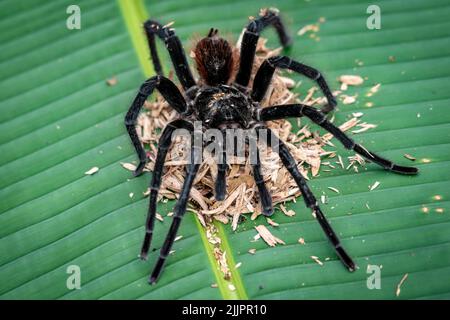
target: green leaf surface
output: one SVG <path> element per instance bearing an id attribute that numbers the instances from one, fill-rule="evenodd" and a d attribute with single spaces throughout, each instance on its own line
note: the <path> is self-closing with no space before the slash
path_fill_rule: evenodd
<path id="1" fill-rule="evenodd" d="M 450 102 L 450 6 L 446 0 L 419 1 L 387 0 L 377 2 L 381 9 L 381 30 L 368 30 L 366 25 L 368 1 L 346 0 L 225 1 L 193 0 L 146 1 L 145 6 L 132 2 L 127 9 L 112 1 L 76 1 L 81 8 L 82 30 L 67 30 L 66 23 L 68 1 L 21 0 L 0 3 L 0 190 L 0 299 L 212 299 L 235 298 L 266 299 L 408 299 L 431 298 L 448 299 L 450 295 L 450 211 L 450 114 L 447 109 Z M 145 263 L 138 259 L 148 201 L 142 194 L 149 182 L 149 174 L 134 179 L 119 163 L 137 159 L 123 125 L 123 117 L 139 86 L 150 69 L 144 65 L 137 33 L 125 22 L 132 14 L 140 20 L 147 14 L 163 23 L 175 21 L 174 27 L 189 51 L 194 35 L 204 35 L 213 26 L 235 41 L 247 20 L 263 6 L 276 6 L 281 10 L 295 41 L 290 56 L 322 71 L 335 91 L 340 87 L 337 77 L 343 74 L 356 74 L 368 78 L 362 86 L 348 89 L 349 94 L 358 94 L 357 104 L 340 105 L 334 123 L 343 123 L 354 112 L 364 112 L 363 120 L 379 126 L 353 137 L 366 147 L 402 164 L 418 166 L 419 176 L 408 177 L 391 174 L 370 163 L 358 173 L 338 168 L 312 179 L 309 184 L 317 196 L 326 194 L 330 200 L 322 208 L 360 268 L 354 273 L 348 273 L 342 266 L 301 198 L 286 207 L 296 212 L 295 217 L 286 217 L 277 209 L 273 218 L 281 226 L 268 228 L 287 244 L 270 249 L 262 240 L 254 242 L 254 225 L 267 224 L 264 218 L 245 221 L 235 233 L 227 225 L 219 230 L 232 265 L 243 263 L 232 279 L 239 292 L 231 293 L 222 281 L 201 228 L 192 213 L 186 215 L 179 233 L 183 238 L 176 242 L 163 275 L 156 286 L 148 286 L 147 277 L 156 260 L 156 250 Z M 81 290 L 69 290 L 66 285 L 69 265 L 78 265 L 81 270 Z M 320 17 L 326 18 L 318 33 L 319 41 L 295 33 L 304 25 L 317 22 Z M 381 289 L 367 289 L 368 264 L 381 266 Z M 157 222 L 154 247 L 159 249 L 171 221 L 166 217 L 163 223 Z M 294 79 L 304 81 L 296 91 L 303 96 L 311 83 L 293 74 Z M 264 32 L 272 48 L 278 46 L 274 31 Z M 163 215 L 172 210 L 174 202 L 160 205 L 158 211 Z M 381 89 L 370 98 L 365 95 L 378 82 Z M 101 169 L 92 176 L 83 174 L 95 165 Z M 343 158 L 351 154 L 333 141 Z M 118 85 L 108 87 L 106 79 L 117 77 Z M 403 157 L 406 152 L 418 158 L 414 163 Z M 397 298 L 397 284 L 408 273 Z M 317 256 L 325 265 L 319 266 L 310 256 Z M 381 183 L 375 190 L 368 190 L 376 181 Z M 305 238 L 305 246 L 298 243 L 299 237 Z M 250 248 L 257 249 L 255 256 L 248 253 Z M 339 188 L 339 195 L 327 187 Z M 168 70 L 167 54 L 162 54 Z M 212 288 L 211 283 L 219 283 L 219 288 Z"/>

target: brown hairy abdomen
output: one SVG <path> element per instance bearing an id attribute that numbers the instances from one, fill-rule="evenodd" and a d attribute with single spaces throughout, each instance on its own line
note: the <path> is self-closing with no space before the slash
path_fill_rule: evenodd
<path id="1" fill-rule="evenodd" d="M 233 61 L 233 49 L 225 39 L 214 36 L 204 38 L 198 42 L 194 50 L 198 73 L 201 79 L 207 84 L 212 86 L 220 84 L 226 84 L 230 78 L 234 66 Z"/>

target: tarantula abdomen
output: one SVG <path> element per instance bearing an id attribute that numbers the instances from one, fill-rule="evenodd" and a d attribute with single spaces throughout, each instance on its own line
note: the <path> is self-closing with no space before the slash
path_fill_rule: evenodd
<path id="1" fill-rule="evenodd" d="M 200 40 L 197 44 L 194 51 L 196 64 L 197 64 L 197 69 L 201 78 L 210 86 L 214 86 L 227 83 L 230 79 L 234 64 L 232 47 L 230 45 L 225 39 L 221 38 L 217 35 L 218 31 L 217 29 L 211 29 L 207 37 Z"/>

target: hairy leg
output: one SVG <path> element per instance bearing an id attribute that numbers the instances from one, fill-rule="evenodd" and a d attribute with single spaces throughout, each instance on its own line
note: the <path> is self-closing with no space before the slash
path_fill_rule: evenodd
<path id="1" fill-rule="evenodd" d="M 146 228 L 145 235 L 141 250 L 140 258 L 146 261 L 151 243 L 153 233 L 156 214 L 157 200 L 158 194 L 161 184 L 161 180 L 163 172 L 165 159 L 170 146 L 173 133 L 178 129 L 185 129 L 193 133 L 193 127 L 191 123 L 183 120 L 175 120 L 168 124 L 164 129 L 160 137 L 158 145 L 157 157 L 156 159 L 150 186 L 149 207 L 146 222 Z"/>
<path id="2" fill-rule="evenodd" d="M 322 112 L 328 113 L 336 107 L 337 103 L 323 75 L 317 70 L 311 67 L 291 59 L 291 58 L 284 56 L 276 56 L 267 59 L 263 62 L 256 74 L 254 81 L 252 95 L 252 99 L 259 102 L 264 98 L 271 81 L 276 68 L 291 70 L 300 74 L 304 75 L 310 79 L 314 80 L 319 86 L 327 100 L 327 104 L 322 108 Z"/>
<path id="3" fill-rule="evenodd" d="M 326 115 L 322 112 L 313 107 L 301 104 L 293 104 L 291 105 L 284 105 L 265 108 L 260 110 L 258 116 L 260 121 L 266 121 L 280 119 L 290 117 L 300 117 L 305 116 L 331 133 L 343 144 L 345 148 L 352 150 L 369 160 L 377 164 L 385 169 L 396 173 L 409 175 L 418 173 L 418 169 L 414 167 L 410 167 L 398 165 L 389 160 L 382 157 L 368 150 L 355 142 L 336 126 L 326 119 Z"/>
<path id="4" fill-rule="evenodd" d="M 250 79 L 257 43 L 261 33 L 267 26 L 273 26 L 277 32 L 280 41 L 284 48 L 290 44 L 291 40 L 281 19 L 277 10 L 271 9 L 264 9 L 259 17 L 251 21 L 244 32 L 241 44 L 240 61 L 239 69 L 235 81 L 236 84 L 243 87 L 247 87 Z"/>
<path id="5" fill-rule="evenodd" d="M 261 163 L 259 150 L 256 146 L 255 162 L 252 166 L 253 176 L 259 192 L 259 197 L 260 197 L 262 213 L 266 216 L 271 216 L 273 213 L 273 208 L 271 195 L 266 186 L 264 180 L 261 170 Z"/>
<path id="6" fill-rule="evenodd" d="M 186 211 L 188 201 L 191 188 L 192 188 L 194 180 L 200 166 L 200 164 L 192 163 L 187 166 L 187 172 L 182 188 L 179 198 L 175 206 L 174 211 L 173 220 L 163 245 L 160 251 L 160 254 L 152 273 L 149 279 L 150 284 L 155 284 L 164 266 L 166 260 L 170 252 L 183 217 Z M 194 146 L 192 149 L 192 153 L 201 152 L 201 150 L 197 150 Z"/>
<path id="7" fill-rule="evenodd" d="M 267 143 L 273 150 L 278 152 L 282 162 L 296 182 L 302 194 L 302 197 L 307 207 L 311 209 L 316 218 L 328 239 L 333 246 L 337 255 L 349 271 L 353 271 L 357 268 L 355 264 L 343 247 L 338 237 L 322 212 L 315 197 L 307 184 L 306 180 L 299 171 L 295 160 L 290 153 L 286 145 L 269 129 L 264 127 L 260 129 L 268 130 L 268 136 Z"/>
<path id="8" fill-rule="evenodd" d="M 220 201 L 224 200 L 224 199 L 226 195 L 226 171 L 228 167 L 227 161 L 226 146 L 226 136 L 224 131 L 222 131 L 223 142 L 221 145 L 222 150 L 221 153 L 218 165 L 218 173 L 216 178 L 215 189 L 215 196 L 216 200 Z"/>
<path id="9" fill-rule="evenodd" d="M 187 109 L 186 102 L 175 84 L 168 79 L 162 76 L 156 76 L 151 78 L 150 78 L 142 84 L 137 95 L 133 101 L 125 117 L 125 126 L 139 158 L 139 164 L 134 173 L 135 177 L 142 173 L 147 161 L 147 157 L 144 149 L 139 139 L 136 129 L 136 123 L 139 113 L 147 98 L 153 93 L 154 89 L 158 90 L 169 104 L 173 108 L 182 115 Z"/>
<path id="10" fill-rule="evenodd" d="M 155 35 L 159 37 L 165 44 L 168 51 L 178 78 L 182 86 L 185 91 L 196 85 L 187 61 L 185 53 L 182 45 L 174 30 L 168 26 L 164 26 L 154 20 L 149 20 L 144 23 L 144 27 L 147 37 L 151 56 L 155 70 L 158 75 L 163 75 L 162 67 L 159 59 L 155 42 Z"/>

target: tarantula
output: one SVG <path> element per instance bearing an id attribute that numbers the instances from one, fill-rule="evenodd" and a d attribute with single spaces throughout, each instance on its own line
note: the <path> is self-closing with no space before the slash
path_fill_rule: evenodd
<path id="1" fill-rule="evenodd" d="M 279 154 L 280 159 L 297 184 L 307 207 L 311 209 L 327 237 L 333 246 L 338 257 L 349 271 L 354 271 L 357 266 L 342 246 L 339 239 L 322 212 L 315 197 L 308 186 L 287 146 L 265 125 L 265 121 L 294 117 L 306 117 L 332 134 L 348 149 L 357 153 L 387 170 L 401 174 L 417 174 L 417 168 L 398 165 L 373 153 L 355 142 L 327 119 L 327 114 L 335 108 L 337 103 L 324 77 L 318 70 L 285 56 L 277 56 L 266 59 L 256 72 L 251 91 L 249 86 L 257 43 L 261 32 L 267 27 L 273 26 L 283 47 L 290 46 L 291 39 L 276 9 L 263 9 L 257 19 L 252 19 L 243 32 L 239 58 L 234 55 L 232 46 L 224 39 L 218 36 L 218 29 L 211 29 L 205 38 L 198 41 L 194 50 L 199 79 L 198 83 L 194 80 L 181 43 L 174 30 L 153 20 L 148 20 L 144 26 L 156 75 L 143 83 L 125 118 L 125 125 L 140 161 L 134 173 L 135 177 L 142 173 L 147 161 L 146 153 L 139 140 L 135 126 L 138 115 L 146 99 L 157 89 L 171 107 L 179 113 L 179 118 L 169 123 L 162 132 L 160 139 L 150 187 L 150 196 L 145 235 L 140 255 L 143 260 L 147 258 L 154 228 L 158 191 L 160 187 L 164 162 L 171 143 L 172 134 L 178 129 L 185 129 L 194 134 L 194 121 L 201 121 L 205 128 L 215 128 L 224 131 L 228 128 L 237 127 L 247 130 L 255 130 L 258 138 Z M 304 104 L 279 105 L 263 108 L 259 105 L 266 93 L 276 69 L 286 69 L 303 75 L 317 83 L 326 98 L 326 103 L 320 110 Z M 173 221 L 160 253 L 159 258 L 149 278 L 149 283 L 154 284 L 160 275 L 173 243 L 182 218 L 186 211 L 189 194 L 200 164 L 196 161 L 188 164 L 185 179 L 177 202 L 174 209 Z M 263 215 L 270 216 L 273 212 L 271 196 L 265 185 L 261 170 L 258 150 L 256 160 L 252 165 L 252 171 L 258 189 Z M 173 82 L 164 76 L 155 44 L 155 36 L 159 37 L 165 44 L 184 93 L 181 92 Z M 226 191 L 226 160 L 218 164 L 218 170 L 215 187 L 215 198 L 223 201 Z M 199 157 L 200 151 L 192 145 L 191 152 L 195 157 Z M 231 79 L 235 65 L 238 71 L 234 79 Z M 263 140 L 261 133 L 264 129 L 268 135 Z"/>

